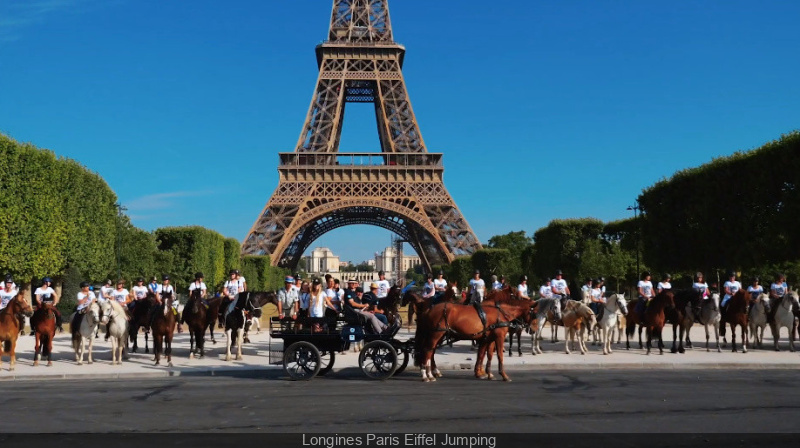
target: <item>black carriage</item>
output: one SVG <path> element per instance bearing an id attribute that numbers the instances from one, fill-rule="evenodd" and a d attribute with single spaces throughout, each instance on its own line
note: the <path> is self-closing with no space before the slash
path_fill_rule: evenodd
<path id="1" fill-rule="evenodd" d="M 413 338 L 401 343 L 395 337 L 401 326 L 399 320 L 389 333 L 376 334 L 366 331 L 367 327 L 361 319 L 328 319 L 323 323 L 305 319 L 300 321 L 282 320 L 274 316 L 270 321 L 270 362 L 275 364 L 282 363 L 285 371 L 293 380 L 309 380 L 318 375 L 324 375 L 331 371 L 335 363 L 336 353 L 349 350 L 351 345 L 363 341 L 364 345 L 359 354 L 358 364 L 363 373 L 369 378 L 384 380 L 404 371 L 408 364 L 413 350 Z M 283 340 L 282 350 L 273 350 L 274 340 Z"/>

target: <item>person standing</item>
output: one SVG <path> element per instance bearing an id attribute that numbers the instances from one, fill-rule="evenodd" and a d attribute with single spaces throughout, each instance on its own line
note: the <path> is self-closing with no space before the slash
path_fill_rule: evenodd
<path id="1" fill-rule="evenodd" d="M 286 276 L 284 282 L 284 288 L 278 291 L 278 316 L 281 321 L 297 320 L 299 309 L 299 299 L 297 291 L 294 287 L 294 277 Z"/>
<path id="2" fill-rule="evenodd" d="M 480 271 L 476 269 L 473 279 L 470 280 L 469 285 L 470 292 L 469 292 L 471 301 L 477 303 L 481 303 L 484 298 L 486 286 L 484 280 L 480 276 Z"/>
<path id="3" fill-rule="evenodd" d="M 316 278 L 313 280 L 309 300 L 309 313 L 313 323 L 312 329 L 316 332 L 322 331 L 322 323 L 325 317 L 326 310 L 335 310 L 335 309 L 328 296 L 324 293 L 320 279 Z"/>
<path id="4" fill-rule="evenodd" d="M 301 285 L 298 293 L 299 309 L 298 314 L 299 318 L 304 319 L 309 317 L 309 310 L 310 288 L 310 283 L 303 281 Z"/>
<path id="5" fill-rule="evenodd" d="M 333 305 L 336 312 L 336 317 L 330 312 L 327 313 L 331 319 L 335 319 L 342 310 L 341 305 L 341 299 L 333 277 L 329 276 L 327 279 L 327 283 L 325 291 L 324 291 L 330 301 Z"/>
<path id="6" fill-rule="evenodd" d="M 378 274 L 379 275 L 379 279 L 376 283 L 378 286 L 377 294 L 376 295 L 379 301 L 386 298 L 391 287 L 390 283 L 385 277 L 385 272 L 381 270 Z"/>

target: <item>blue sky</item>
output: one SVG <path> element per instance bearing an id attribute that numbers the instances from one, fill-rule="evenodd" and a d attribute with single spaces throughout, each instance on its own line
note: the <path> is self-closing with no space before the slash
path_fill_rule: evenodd
<path id="1" fill-rule="evenodd" d="M 800 127 L 800 35 L 797 31 L 800 2 L 716 0 L 693 2 L 621 0 L 508 0 L 495 4 L 470 0 L 394 0 L 390 3 L 395 39 L 408 49 L 404 71 L 412 102 L 429 151 L 444 153 L 445 183 L 478 236 L 484 242 L 494 235 L 521 229 L 531 233 L 556 218 L 586 217 L 613 220 L 631 216 L 626 209 L 643 189 L 678 170 L 736 151 L 753 148 Z M 242 240 L 277 185 L 277 153 L 294 150 L 318 75 L 313 47 L 326 37 L 331 4 L 329 0 L 260 1 L 0 0 L 0 132 L 77 160 L 103 176 L 119 196 L 135 224 L 148 230 L 167 225 L 202 225 Z M 356 226 L 332 231 L 313 244 L 329 246 L 345 260 L 361 261 L 389 244 L 388 231 Z M 368 151 L 378 147 L 373 115 L 366 104 L 349 106 L 340 150 Z"/>

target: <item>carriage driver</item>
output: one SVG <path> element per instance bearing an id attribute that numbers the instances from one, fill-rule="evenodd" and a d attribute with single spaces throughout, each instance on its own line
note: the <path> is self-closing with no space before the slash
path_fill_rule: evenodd
<path id="1" fill-rule="evenodd" d="M 53 306 L 53 309 L 56 316 L 56 322 L 59 332 L 63 332 L 62 323 L 62 317 L 60 311 L 55 306 L 59 303 L 59 298 L 51 286 L 52 282 L 50 277 L 44 277 L 42 286 L 36 289 L 34 293 L 38 307 L 42 307 L 45 303 Z M 31 335 L 35 334 L 33 329 Z"/>
<path id="2" fill-rule="evenodd" d="M 372 310 L 375 314 L 375 315 L 384 325 L 388 325 L 388 318 L 383 314 L 383 310 L 380 308 L 380 304 L 379 300 L 377 296 L 378 288 L 378 284 L 374 282 L 370 284 L 370 291 L 363 294 L 362 299 L 362 303 L 368 305 L 372 305 Z"/>
<path id="3" fill-rule="evenodd" d="M 294 288 L 294 278 L 290 276 L 286 276 L 284 282 L 285 287 L 279 290 L 277 295 L 278 301 L 278 317 L 282 320 L 288 320 L 286 319 L 296 320 L 298 315 L 299 305 L 298 291 Z"/>

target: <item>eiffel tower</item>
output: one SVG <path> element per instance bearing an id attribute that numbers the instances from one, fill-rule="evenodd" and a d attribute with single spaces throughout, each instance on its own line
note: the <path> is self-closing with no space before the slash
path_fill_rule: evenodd
<path id="1" fill-rule="evenodd" d="M 457 256 L 471 254 L 482 246 L 444 186 L 442 154 L 428 152 L 417 123 L 406 89 L 402 69 L 406 48 L 394 41 L 387 0 L 334 0 L 328 39 L 316 47 L 319 76 L 306 120 L 294 152 L 279 154 L 279 184 L 245 239 L 242 252 L 247 255 L 271 255 L 271 265 L 294 268 L 307 248 L 323 234 L 340 227 L 356 224 L 375 225 L 393 232 L 412 246 L 428 269 L 434 264 L 449 263 Z M 377 121 L 380 152 L 366 153 L 339 152 L 339 145 L 346 103 L 373 103 Z"/>

